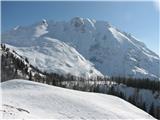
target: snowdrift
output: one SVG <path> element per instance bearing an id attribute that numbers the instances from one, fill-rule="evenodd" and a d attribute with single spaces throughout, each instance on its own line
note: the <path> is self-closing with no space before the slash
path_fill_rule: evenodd
<path id="1" fill-rule="evenodd" d="M 25 80 L 16 79 L 1 83 L 2 93 L 2 107 L 0 112 L 4 113 L 3 114 L 3 118 L 6 119 L 11 119 L 15 118 L 20 119 L 33 119 L 37 118 L 42 119 L 154 119 L 153 117 L 138 108 L 123 100 L 114 96 L 95 93 L 82 92 L 53 86 L 48 85 Z"/>

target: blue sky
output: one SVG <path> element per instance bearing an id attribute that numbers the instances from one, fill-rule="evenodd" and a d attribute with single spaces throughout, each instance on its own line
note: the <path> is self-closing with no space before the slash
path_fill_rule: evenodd
<path id="1" fill-rule="evenodd" d="M 120 29 L 129 33 L 131 33 L 141 41 L 145 43 L 149 48 L 158 54 L 158 51 L 160 54 L 159 47 L 159 11 L 156 7 L 155 3 L 151 2 L 108 2 L 72 2 L 62 2 L 64 1 L 58 2 L 35 2 L 31 1 L 25 2 L 24 1 L 18 2 L 13 2 L 5 1 L 7 2 L 2 2 L 1 6 L 2 8 L 2 31 L 5 31 L 10 29 L 18 25 L 29 25 L 38 21 L 39 21 L 44 18 L 49 20 L 53 19 L 54 20 L 63 20 L 67 21 L 76 16 L 84 17 L 99 20 L 105 20 L 109 22 L 113 25 Z"/>

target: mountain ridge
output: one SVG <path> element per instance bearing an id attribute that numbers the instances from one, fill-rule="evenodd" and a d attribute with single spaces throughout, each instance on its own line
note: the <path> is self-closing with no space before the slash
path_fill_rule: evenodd
<path id="1" fill-rule="evenodd" d="M 17 52 L 20 55 L 27 58 L 31 65 L 32 65 L 37 68 L 43 72 L 52 73 L 56 73 L 60 75 L 64 75 L 69 74 L 79 77 L 90 78 L 98 76 L 103 76 L 99 71 L 95 69 L 93 64 L 87 60 L 81 55 L 72 47 L 69 46 L 63 42 L 62 42 L 58 40 L 46 37 L 38 37 L 40 38 L 36 38 L 33 43 L 32 41 L 32 46 L 28 47 L 16 47 L 6 44 L 6 47 Z"/>
<path id="2" fill-rule="evenodd" d="M 105 75 L 114 76 L 127 77 L 144 78 L 159 79 L 159 64 L 160 60 L 158 55 L 152 51 L 147 48 L 145 44 L 141 42 L 133 36 L 116 28 L 107 22 L 88 19 L 79 17 L 75 17 L 69 21 L 61 22 L 47 21 L 35 24 L 28 27 L 23 27 L 16 30 L 12 30 L 9 32 L 2 35 L 2 41 L 17 47 L 22 46 L 31 46 L 30 42 L 35 40 L 35 35 L 37 26 L 43 26 L 43 24 L 47 22 L 47 27 L 38 27 L 43 34 L 39 34 L 38 38 L 43 36 L 57 39 L 75 47 L 74 48 L 87 59 L 91 61 L 99 71 Z"/>

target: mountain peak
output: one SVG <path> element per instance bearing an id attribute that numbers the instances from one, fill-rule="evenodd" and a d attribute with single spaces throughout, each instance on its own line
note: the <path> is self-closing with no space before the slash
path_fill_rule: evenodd
<path id="1" fill-rule="evenodd" d="M 86 30 L 91 31 L 95 30 L 95 25 L 96 21 L 94 20 L 89 19 L 89 18 L 75 17 L 71 19 L 71 25 L 75 27 L 75 28 L 79 28 L 82 30 L 80 31 L 85 31 Z"/>
<path id="2" fill-rule="evenodd" d="M 42 24 L 46 26 L 48 26 L 47 21 L 46 19 L 42 19 Z"/>
<path id="3" fill-rule="evenodd" d="M 84 24 L 84 19 L 80 17 L 75 17 L 71 19 L 71 25 L 76 26 L 74 27 L 79 27 Z"/>
<path id="4" fill-rule="evenodd" d="M 14 30 L 18 30 L 20 26 L 21 25 L 17 25 L 17 26 L 12 29 Z"/>
<path id="5" fill-rule="evenodd" d="M 44 19 L 43 19 L 41 24 L 36 26 L 35 28 L 35 32 L 34 37 L 39 37 L 49 32 L 47 30 L 48 25 L 46 20 Z"/>
<path id="6" fill-rule="evenodd" d="M 61 21 L 53 22 L 47 22 L 45 19 L 40 23 L 27 27 L 23 27 L 23 30 L 20 30 L 3 34 L 2 35 L 2 42 L 10 44 L 16 46 L 21 46 L 25 47 L 27 46 L 32 46 L 34 41 L 32 38 L 38 38 L 43 36 L 52 38 L 57 39 L 66 43 L 71 44 L 76 48 L 76 50 L 86 58 L 95 64 L 96 68 L 101 71 L 104 75 L 113 76 L 129 77 L 142 78 L 150 78 L 155 79 L 159 78 L 159 63 L 160 59 L 155 53 L 150 50 L 141 42 L 130 34 L 124 32 L 111 25 L 106 21 L 96 21 L 91 19 L 79 17 L 73 17 L 70 21 L 66 22 Z"/>

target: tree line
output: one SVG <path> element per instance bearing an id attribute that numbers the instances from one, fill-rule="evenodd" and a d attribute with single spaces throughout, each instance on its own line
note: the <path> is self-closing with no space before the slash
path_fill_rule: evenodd
<path id="1" fill-rule="evenodd" d="M 151 80 L 148 78 L 139 79 L 137 78 L 132 78 L 118 77 L 111 77 L 111 79 L 110 77 L 111 81 L 115 81 L 116 83 L 121 84 L 121 83 L 127 85 L 129 87 L 139 88 L 144 89 L 148 89 L 154 91 L 160 91 L 160 81 L 158 80 Z"/>

